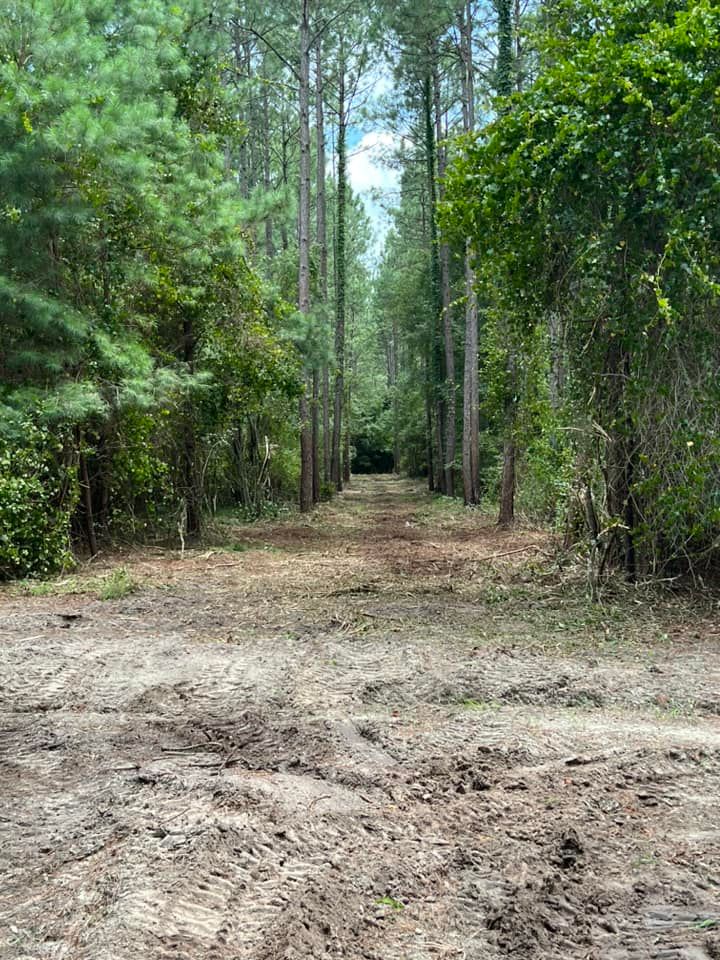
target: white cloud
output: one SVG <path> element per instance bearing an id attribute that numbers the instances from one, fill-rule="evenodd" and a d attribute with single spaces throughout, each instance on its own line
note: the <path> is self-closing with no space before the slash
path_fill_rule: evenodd
<path id="1" fill-rule="evenodd" d="M 362 199 L 373 229 L 375 241 L 372 252 L 374 259 L 378 256 L 390 226 L 390 219 L 385 209 L 388 205 L 396 202 L 400 183 L 400 171 L 386 163 L 397 149 L 400 143 L 399 137 L 390 131 L 372 130 L 364 134 L 348 155 L 348 178 L 354 192 Z"/>
<path id="2" fill-rule="evenodd" d="M 376 188 L 381 189 L 395 189 L 399 182 L 399 171 L 390 168 L 382 161 L 396 148 L 398 141 L 394 134 L 387 131 L 374 130 L 364 134 L 360 141 L 351 151 L 348 158 L 348 173 L 350 182 L 355 192 L 360 193 Z"/>

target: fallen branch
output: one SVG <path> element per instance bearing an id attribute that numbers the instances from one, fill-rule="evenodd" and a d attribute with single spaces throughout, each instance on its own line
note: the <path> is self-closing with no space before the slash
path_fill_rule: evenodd
<path id="1" fill-rule="evenodd" d="M 479 558 L 478 558 L 472 562 L 483 562 L 528 551 L 529 550 L 539 550 L 542 548 L 538 545 L 531 545 L 527 546 Z"/>

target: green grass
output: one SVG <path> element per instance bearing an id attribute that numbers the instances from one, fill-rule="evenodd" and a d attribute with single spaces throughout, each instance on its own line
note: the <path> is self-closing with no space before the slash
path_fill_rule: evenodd
<path id="1" fill-rule="evenodd" d="M 98 599 L 102 601 L 107 601 L 121 599 L 137 591 L 138 585 L 127 570 L 123 567 L 119 567 L 106 577 L 100 586 L 98 593 Z"/>
<path id="2" fill-rule="evenodd" d="M 695 702 L 690 700 L 683 701 L 683 700 L 668 699 L 667 702 L 658 703 L 655 708 L 655 714 L 659 720 L 692 719 L 696 716 L 696 709 Z"/>
<path id="3" fill-rule="evenodd" d="M 61 579 L 36 580 L 28 579 L 19 582 L 13 586 L 13 592 L 24 596 L 45 597 L 64 596 L 91 592 L 93 583 L 97 583 L 97 578 L 85 579 L 74 576 Z"/>
<path id="4" fill-rule="evenodd" d="M 472 698 L 461 700 L 461 706 L 466 709 L 471 711 L 484 712 L 498 709 L 499 705 L 494 702 L 479 701 Z"/>
<path id="5" fill-rule="evenodd" d="M 377 905 L 383 905 L 390 906 L 393 910 L 400 911 L 405 908 L 405 904 L 391 896 L 385 896 L 375 901 Z"/>
<path id="6" fill-rule="evenodd" d="M 26 580 L 18 584 L 18 590 L 22 595 L 37 597 L 52 597 L 96 594 L 97 598 L 102 601 L 121 599 L 138 590 L 140 586 L 125 567 L 118 567 L 107 575 L 83 578 L 77 576 L 61 579 L 37 580 Z"/>
<path id="7" fill-rule="evenodd" d="M 38 597 L 43 597 L 68 594 L 78 592 L 77 587 L 78 585 L 75 577 L 68 581 L 23 581 L 21 585 L 22 592 L 28 595 Z"/>

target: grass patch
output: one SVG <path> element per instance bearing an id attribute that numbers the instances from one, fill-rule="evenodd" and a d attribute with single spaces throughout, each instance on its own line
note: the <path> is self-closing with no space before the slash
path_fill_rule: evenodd
<path id="1" fill-rule="evenodd" d="M 400 911 L 405 908 L 405 904 L 402 902 L 391 896 L 384 896 L 375 901 L 378 906 L 389 906 L 396 911 Z"/>
<path id="2" fill-rule="evenodd" d="M 461 700 L 460 704 L 464 709 L 479 712 L 484 712 L 498 709 L 498 703 L 481 701 L 471 698 Z"/>
<path id="3" fill-rule="evenodd" d="M 107 601 L 121 599 L 137 591 L 139 585 L 130 574 L 125 567 L 119 567 L 106 577 L 101 583 L 98 592 L 98 599 L 102 601 Z"/>
<path id="4" fill-rule="evenodd" d="M 18 583 L 12 591 L 23 596 L 42 597 L 54 597 L 95 594 L 99 600 L 104 601 L 120 599 L 139 590 L 139 584 L 123 565 L 107 574 L 87 577 L 77 576 L 61 579 L 37 580 L 25 580 Z"/>
<path id="5" fill-rule="evenodd" d="M 87 587 L 77 576 L 60 580 L 25 580 L 16 585 L 16 589 L 21 595 L 37 597 L 48 597 L 69 595 L 87 592 Z"/>
<path id="6" fill-rule="evenodd" d="M 666 699 L 661 695 L 655 702 L 655 713 L 659 720 L 691 719 L 696 716 L 696 706 L 694 701 L 688 700 L 678 700 L 670 698 Z"/>

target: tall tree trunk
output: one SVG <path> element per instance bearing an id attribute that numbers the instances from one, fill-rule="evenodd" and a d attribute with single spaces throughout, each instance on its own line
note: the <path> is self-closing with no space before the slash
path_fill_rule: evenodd
<path id="1" fill-rule="evenodd" d="M 202 521 L 201 496 L 198 475 L 194 408 L 192 402 L 187 400 L 184 421 L 183 453 L 184 457 L 185 533 L 190 537 L 200 536 Z M 186 316 L 183 320 L 183 359 L 188 368 L 192 370 L 195 362 L 196 338 L 192 320 Z"/>
<path id="2" fill-rule="evenodd" d="M 322 68 L 322 53 L 321 40 L 319 37 L 316 44 L 316 149 L 317 155 L 316 198 L 317 214 L 316 229 L 319 254 L 319 280 L 321 303 L 328 304 L 328 254 L 327 231 L 326 168 L 326 154 L 324 116 L 324 86 Z M 322 370 L 322 424 L 323 446 L 323 479 L 326 484 L 331 483 L 330 387 L 330 377 L 328 363 L 324 362 Z"/>
<path id="3" fill-rule="evenodd" d="M 310 313 L 310 168 L 311 164 L 309 114 L 310 76 L 310 47 L 309 0 L 302 0 L 300 31 L 299 111 L 300 129 L 300 173 L 298 227 L 299 257 L 298 292 L 299 311 L 306 316 Z M 313 434 L 308 399 L 308 385 L 305 380 L 299 405 L 301 456 L 300 498 L 300 509 L 305 512 L 311 509 L 313 501 Z"/>
<path id="4" fill-rule="evenodd" d="M 463 387 L 463 426 L 462 459 L 463 494 L 465 505 L 478 505 L 480 498 L 479 467 L 479 389 L 478 366 L 478 313 L 472 245 L 468 239 L 465 251 L 465 321 Z M 462 94 L 464 130 L 471 133 L 475 125 L 474 75 L 472 51 L 472 40 L 473 26 L 471 0 L 467 0 L 461 19 Z"/>
<path id="5" fill-rule="evenodd" d="M 288 134 L 287 136 L 286 121 L 284 113 L 281 116 L 281 176 L 284 189 L 287 190 L 289 179 Z M 280 223 L 281 242 L 283 251 L 289 250 L 289 240 L 287 226 L 285 218 L 281 216 Z"/>
<path id="6" fill-rule="evenodd" d="M 428 490 L 432 493 L 436 490 L 434 457 L 433 436 L 433 397 L 431 371 L 432 363 L 431 346 L 428 346 L 424 364 L 425 382 L 424 398 L 425 404 L 425 414 L 426 450 Z"/>
<path id="7" fill-rule="evenodd" d="M 516 446 L 514 439 L 509 438 L 504 441 L 503 458 L 503 468 L 501 486 L 500 506 L 498 522 L 500 526 L 510 526 L 514 519 L 514 507 L 516 468 L 515 470 Z"/>
<path id="8" fill-rule="evenodd" d="M 450 250 L 447 242 L 441 241 L 439 245 L 439 257 L 442 325 L 444 349 L 444 370 L 445 374 L 444 393 L 445 420 L 444 429 L 443 484 L 445 494 L 453 497 L 455 490 L 455 478 L 454 465 L 456 454 L 456 406 L 455 353 L 451 306 L 450 271 Z M 444 179 L 446 168 L 446 149 L 440 145 L 443 137 L 440 80 L 438 64 L 436 60 L 433 72 L 433 86 L 437 152 L 439 201 L 443 201 L 445 192 Z"/>
<path id="9" fill-rule="evenodd" d="M 345 62 L 343 44 L 341 39 L 339 63 L 338 102 L 337 181 L 336 236 L 336 281 L 335 378 L 333 432 L 331 462 L 332 480 L 339 492 L 342 488 L 343 479 L 341 461 L 342 424 L 343 414 L 345 358 L 346 268 L 346 230 L 347 164 L 346 147 L 347 123 L 345 96 Z"/>
<path id="10" fill-rule="evenodd" d="M 330 416 L 330 395 L 331 391 L 330 374 L 329 366 L 325 362 L 322 372 L 323 379 L 322 394 L 323 449 L 323 480 L 328 486 L 332 483 L 331 460 L 331 442 L 332 438 Z"/>
<path id="11" fill-rule="evenodd" d="M 270 141 L 269 132 L 270 128 L 268 82 L 265 67 L 265 61 L 263 61 L 263 98 L 262 107 L 265 136 L 262 137 L 263 164 L 263 183 L 266 196 L 271 193 L 271 174 Z M 275 250 L 273 234 L 273 224 L 272 217 L 268 214 L 265 219 L 265 252 L 268 259 L 272 260 L 275 255 Z"/>
<path id="12" fill-rule="evenodd" d="M 351 383 L 346 380 L 345 388 L 344 409 L 344 425 L 343 456 L 343 480 L 344 484 L 349 484 L 351 477 L 351 420 L 352 410 Z"/>
<path id="13" fill-rule="evenodd" d="M 435 489 L 445 493 L 445 476 L 443 468 L 444 452 L 443 437 L 444 433 L 445 405 L 440 384 L 444 381 L 440 346 L 441 334 L 438 328 L 441 323 L 442 301 L 437 223 L 437 190 L 436 177 L 437 165 L 435 131 L 433 119 L 433 100 L 432 75 L 429 71 L 423 86 L 423 105 L 425 136 L 425 153 L 429 206 L 428 220 L 430 248 L 431 307 L 432 313 L 429 333 L 431 362 L 430 371 L 432 414 L 431 418 L 432 426 L 431 441 L 436 474 L 433 483 Z M 432 63 L 437 55 L 436 44 L 433 40 L 428 46 Z"/>
<path id="14" fill-rule="evenodd" d="M 299 402 L 300 443 L 301 463 L 299 504 L 302 512 L 307 512 L 312 508 L 313 500 L 313 459 L 311 418 L 310 407 L 308 400 L 309 385 L 305 380 Z"/>
<path id="15" fill-rule="evenodd" d="M 477 505 L 480 501 L 479 462 L 479 389 L 478 366 L 478 316 L 472 248 L 467 240 L 465 259 L 465 293 L 466 297 L 465 312 L 464 368 L 463 391 L 463 420 L 462 467 L 464 501 L 466 505 Z"/>
<path id="16" fill-rule="evenodd" d="M 523 57 L 524 53 L 522 44 L 521 23 L 522 13 L 520 0 L 514 0 L 514 14 L 515 48 L 514 52 L 515 60 L 515 75 L 516 87 L 518 91 L 522 91 L 524 82 Z"/>
<path id="17" fill-rule="evenodd" d="M 510 396 L 506 404 L 505 431 L 503 450 L 503 463 L 500 500 L 499 523 L 506 526 L 512 523 L 514 518 L 514 503 L 516 483 L 516 472 L 517 450 L 514 436 L 517 404 L 515 399 L 517 371 L 511 333 L 507 338 L 510 344 L 508 358 Z M 513 51 L 512 0 L 495 0 L 498 17 L 498 54 L 496 72 L 497 94 L 503 97 L 509 97 L 513 90 Z"/>
<path id="18" fill-rule="evenodd" d="M 513 37 L 512 8 L 513 0 L 495 0 L 498 21 L 497 28 L 497 44 L 498 48 L 496 68 L 496 92 L 501 97 L 507 97 L 511 95 L 514 89 L 513 66 Z"/>
<path id="19" fill-rule="evenodd" d="M 399 358 L 398 354 L 399 346 L 399 333 L 397 315 L 393 311 L 391 350 L 391 358 L 389 367 L 392 398 L 393 426 L 393 465 L 394 473 L 400 474 L 400 467 L 399 406 L 398 384 Z"/>
<path id="20" fill-rule="evenodd" d="M 312 438 L 312 494 L 314 504 L 320 501 L 320 459 L 319 455 L 320 427 L 320 373 L 319 369 L 313 369 L 312 376 L 311 426 Z"/>

